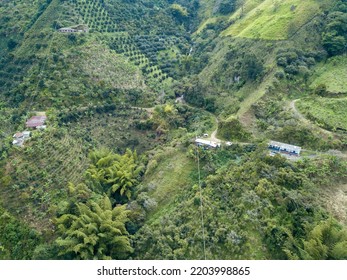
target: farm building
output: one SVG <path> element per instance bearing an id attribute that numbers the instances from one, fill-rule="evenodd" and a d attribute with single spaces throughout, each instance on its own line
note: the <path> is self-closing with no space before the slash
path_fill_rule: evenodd
<path id="1" fill-rule="evenodd" d="M 12 144 L 16 146 L 21 146 L 19 147 L 23 146 L 24 143 L 26 139 L 30 138 L 30 131 L 24 131 L 22 132 L 17 132 L 17 133 L 13 135 L 14 140 L 13 140 Z"/>
<path id="2" fill-rule="evenodd" d="M 29 119 L 26 123 L 26 127 L 29 128 L 39 128 L 43 126 L 47 118 L 45 115 L 40 115 L 42 116 L 34 116 Z"/>
<path id="3" fill-rule="evenodd" d="M 57 31 L 64 33 L 72 33 L 77 32 L 77 30 L 70 28 L 61 28 Z"/>
<path id="4" fill-rule="evenodd" d="M 69 33 L 84 32 L 88 32 L 88 28 L 86 26 L 80 25 L 81 26 L 73 27 L 67 27 L 58 29 L 58 32 L 65 33 Z"/>
<path id="5" fill-rule="evenodd" d="M 30 137 L 31 132 L 29 131 L 25 131 L 21 132 L 17 132 L 17 133 L 13 135 L 13 138 L 21 138 L 26 139 Z"/>
<path id="6" fill-rule="evenodd" d="M 297 146 L 292 145 L 274 141 L 270 141 L 268 145 L 268 148 L 272 151 L 276 153 L 281 153 L 291 155 L 299 156 L 302 148 Z"/>
<path id="7" fill-rule="evenodd" d="M 17 138 L 19 139 L 14 139 L 12 143 L 15 147 L 16 146 L 22 147 L 24 143 L 24 139 Z"/>
<path id="8" fill-rule="evenodd" d="M 198 137 L 195 141 L 196 145 L 201 146 L 207 147 L 216 148 L 221 146 L 220 143 L 215 142 L 203 139 L 200 139 Z"/>

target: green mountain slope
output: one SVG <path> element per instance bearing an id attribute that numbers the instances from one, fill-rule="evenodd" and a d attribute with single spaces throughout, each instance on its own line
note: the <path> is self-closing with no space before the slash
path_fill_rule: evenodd
<path id="1" fill-rule="evenodd" d="M 347 140 L 345 119 L 346 83 L 347 4 L 345 0 L 274 1 L 270 0 L 157 0 L 39 0 L 35 1 L 17 0 L 0 3 L 0 53 L 0 259 L 86 259 L 93 255 L 101 259 L 222 259 L 346 259 L 346 236 L 345 201 Z M 269 154 L 268 146 L 269 139 L 303 147 L 300 157 Z M 27 129 L 25 122 L 32 116 L 46 113 L 46 130 Z M 21 146 L 13 145 L 14 133 L 31 130 L 31 137 Z M 217 143 L 218 148 L 195 145 L 196 138 Z M 60 32 L 61 28 L 83 28 L 86 32 Z M 115 234 L 111 226 L 116 220 L 119 228 L 116 239 L 109 239 Z M 325 250 L 315 251 L 311 244 L 318 244 Z M 111 244 L 115 250 L 105 250 L 104 244 Z"/>
<path id="2" fill-rule="evenodd" d="M 243 16 L 241 7 L 230 19 L 236 21 L 227 29 L 223 33 L 224 36 L 231 35 L 248 38 L 274 40 L 281 40 L 286 39 L 294 34 L 294 33 L 308 22 L 312 20 L 321 12 L 320 7 L 323 5 L 332 4 L 333 1 L 295 1 L 277 1 L 268 0 L 264 1 L 246 1 L 244 9 L 248 9 L 247 14 Z"/>
<path id="3" fill-rule="evenodd" d="M 316 68 L 315 73 L 312 79 L 313 81 L 310 87 L 314 88 L 321 84 L 326 84 L 327 90 L 336 93 L 346 93 L 347 89 L 345 81 L 345 78 L 347 74 L 346 60 L 346 56 L 339 56 L 332 58 L 327 61 Z"/>

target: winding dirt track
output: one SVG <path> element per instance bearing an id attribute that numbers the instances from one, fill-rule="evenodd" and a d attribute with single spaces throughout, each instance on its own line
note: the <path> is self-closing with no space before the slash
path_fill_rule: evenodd
<path id="1" fill-rule="evenodd" d="M 290 107 L 293 112 L 295 117 L 301 121 L 303 123 L 309 126 L 309 127 L 318 129 L 322 132 L 326 134 L 331 135 L 334 133 L 330 131 L 329 131 L 314 124 L 309 120 L 300 112 L 298 110 L 296 107 L 295 103 L 301 99 L 297 99 L 292 101 L 291 100 Z"/>
<path id="2" fill-rule="evenodd" d="M 295 117 L 310 127 L 317 129 L 319 129 L 321 132 L 331 136 L 331 135 L 335 134 L 334 133 L 318 126 L 314 124 L 309 120 L 296 108 L 295 103 L 301 99 L 297 99 L 292 101 L 291 100 L 290 107 L 293 112 Z M 345 159 L 347 159 L 347 152 L 336 150 L 329 150 L 331 151 L 324 152 L 320 152 L 315 155 L 307 156 L 309 158 L 314 158 L 323 155 L 329 155 L 339 157 Z"/>
<path id="3" fill-rule="evenodd" d="M 291 101 L 289 106 L 293 112 L 295 117 L 305 124 L 312 128 L 318 129 L 325 134 L 329 135 L 333 135 L 333 132 L 324 129 L 314 124 L 309 120 L 296 108 L 295 103 L 301 99 L 297 99 L 292 101 Z M 324 152 L 319 152 L 313 155 L 307 156 L 305 157 L 310 158 L 314 158 L 318 157 L 322 155 L 331 155 L 346 159 L 347 159 L 347 152 L 345 152 L 334 150 L 330 150 L 332 151 Z M 218 143 L 223 143 L 226 142 L 222 140 L 218 138 L 217 139 L 218 127 L 219 121 L 217 117 L 211 113 L 210 113 L 214 118 L 216 124 L 216 128 L 206 140 L 207 140 Z M 130 107 L 134 109 L 144 110 L 148 112 L 149 114 L 153 114 L 154 108 L 154 107 L 147 108 L 141 107 Z M 180 102 L 184 103 L 188 106 L 193 108 L 195 108 L 185 103 L 184 100 L 180 100 Z M 235 142 L 233 143 L 244 144 L 251 144 L 249 143 Z"/>
<path id="4" fill-rule="evenodd" d="M 215 123 L 216 121 L 217 128 L 211 133 L 210 140 L 214 142 L 220 143 L 223 141 L 221 140 L 216 137 L 218 130 L 218 126 L 219 122 L 217 118 L 218 117 L 214 117 L 215 119 Z"/>

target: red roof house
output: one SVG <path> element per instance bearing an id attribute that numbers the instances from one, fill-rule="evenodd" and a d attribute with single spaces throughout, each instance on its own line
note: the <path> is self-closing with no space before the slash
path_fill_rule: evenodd
<path id="1" fill-rule="evenodd" d="M 44 124 L 47 117 L 45 116 L 34 116 L 30 118 L 26 123 L 26 127 L 31 128 L 35 128 L 39 126 L 42 126 Z"/>

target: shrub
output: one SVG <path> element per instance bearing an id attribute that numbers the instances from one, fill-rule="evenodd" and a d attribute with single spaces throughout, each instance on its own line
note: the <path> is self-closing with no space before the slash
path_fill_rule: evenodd
<path id="1" fill-rule="evenodd" d="M 10 39 L 7 44 L 7 46 L 10 51 L 14 49 L 18 44 L 15 40 L 11 39 Z"/>
<path id="2" fill-rule="evenodd" d="M 327 86 L 324 84 L 319 84 L 314 90 L 314 94 L 316 94 L 320 96 L 325 96 L 327 93 Z"/>
<path id="3" fill-rule="evenodd" d="M 242 141 L 247 140 L 250 136 L 250 134 L 246 131 L 245 131 L 240 122 L 237 118 L 229 118 L 229 119 L 225 121 L 221 121 L 218 126 L 218 136 L 224 139 L 229 140 L 238 140 Z"/>

